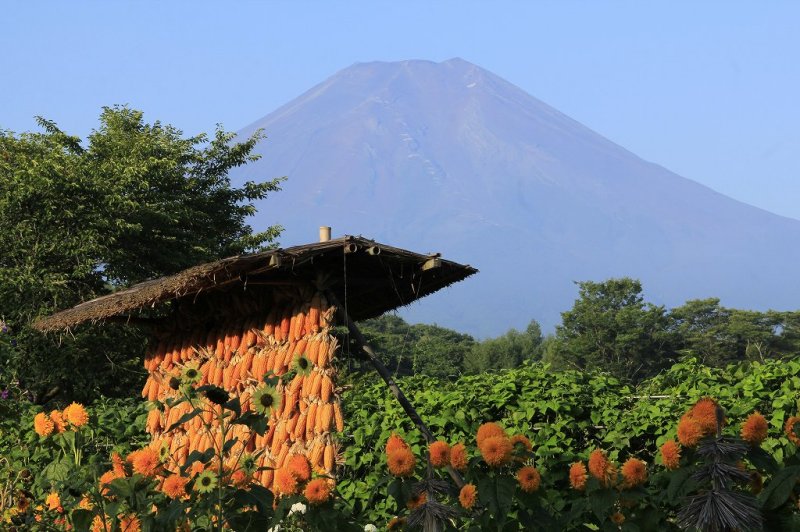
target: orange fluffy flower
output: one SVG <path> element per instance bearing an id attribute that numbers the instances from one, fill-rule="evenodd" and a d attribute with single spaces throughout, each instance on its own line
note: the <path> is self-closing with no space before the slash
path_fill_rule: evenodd
<path id="1" fill-rule="evenodd" d="M 100 493 L 105 496 L 110 496 L 110 491 L 107 486 L 115 479 L 121 477 L 116 474 L 114 470 L 109 470 L 99 477 L 99 485 Z"/>
<path id="2" fill-rule="evenodd" d="M 112 452 L 111 456 L 113 469 L 114 473 L 120 478 L 126 476 L 127 472 L 126 470 L 124 461 L 120 455 L 116 452 Z"/>
<path id="3" fill-rule="evenodd" d="M 661 446 L 660 450 L 663 464 L 668 469 L 673 470 L 678 468 L 680 464 L 680 446 L 673 440 L 668 440 Z"/>
<path id="4" fill-rule="evenodd" d="M 620 511 L 616 512 L 610 516 L 611 521 L 618 525 L 622 525 L 625 521 L 626 519 L 624 515 Z"/>
<path id="5" fill-rule="evenodd" d="M 287 464 L 287 467 L 290 473 L 301 483 L 308 481 L 311 477 L 311 467 L 307 458 L 304 455 L 296 454 L 291 456 Z"/>
<path id="6" fill-rule="evenodd" d="M 387 442 L 385 451 L 387 456 L 396 450 L 405 449 L 409 448 L 408 444 L 398 435 L 396 433 L 392 433 Z"/>
<path id="7" fill-rule="evenodd" d="M 113 530 L 111 523 L 107 517 L 104 519 L 99 515 L 95 515 L 91 525 L 91 532 L 105 532 L 109 530 Z"/>
<path id="8" fill-rule="evenodd" d="M 34 418 L 34 429 L 37 434 L 42 437 L 46 437 L 53 433 L 55 426 L 53 422 L 47 414 L 40 412 Z"/>
<path id="9" fill-rule="evenodd" d="M 622 466 L 620 471 L 623 477 L 623 486 L 626 488 L 632 488 L 644 484 L 647 479 L 647 468 L 645 462 L 635 458 L 629 458 Z"/>
<path id="10" fill-rule="evenodd" d="M 161 491 L 169 497 L 173 499 L 179 499 L 187 495 L 185 487 L 189 480 L 188 478 L 175 474 L 169 476 L 164 480 Z"/>
<path id="11" fill-rule="evenodd" d="M 128 514 L 130 515 L 120 516 L 120 532 L 141 532 L 141 527 L 140 522 L 137 516 L 132 514 Z"/>
<path id="12" fill-rule="evenodd" d="M 613 464 L 609 461 L 605 453 L 601 450 L 595 449 L 590 455 L 588 462 L 588 469 L 590 474 L 598 480 L 603 486 L 613 485 L 616 474 L 616 469 Z"/>
<path id="13" fill-rule="evenodd" d="M 525 436 L 521 434 L 518 434 L 511 437 L 510 440 L 515 449 L 519 446 L 526 452 L 531 452 L 533 448 L 531 443 L 529 439 Z"/>
<path id="14" fill-rule="evenodd" d="M 450 457 L 451 449 L 448 443 L 440 440 L 430 444 L 429 449 L 431 464 L 433 467 L 438 468 L 446 467 L 450 462 Z"/>
<path id="15" fill-rule="evenodd" d="M 470 509 L 474 506 L 477 499 L 477 489 L 475 485 L 471 484 L 466 484 L 461 488 L 459 495 L 459 501 L 462 507 L 466 509 Z"/>
<path id="16" fill-rule="evenodd" d="M 85 409 L 84 406 L 77 402 L 73 402 L 64 409 L 63 414 L 63 418 L 75 428 L 79 428 L 87 424 L 89 419 L 88 414 Z"/>
<path id="17" fill-rule="evenodd" d="M 538 490 L 541 482 L 541 477 L 538 471 L 533 466 L 527 466 L 521 468 L 517 473 L 517 479 L 522 490 L 527 493 L 532 493 Z"/>
<path id="18" fill-rule="evenodd" d="M 49 415 L 52 422 L 57 433 L 61 433 L 65 431 L 66 425 L 64 421 L 61 413 L 57 410 L 52 410 Z"/>
<path id="19" fill-rule="evenodd" d="M 485 438 L 479 448 L 482 456 L 488 465 L 494 467 L 498 467 L 506 464 L 510 461 L 513 451 L 513 447 L 509 438 L 504 434 L 500 436 L 494 436 Z"/>
<path id="20" fill-rule="evenodd" d="M 695 447 L 704 434 L 703 430 L 699 422 L 694 418 L 688 415 L 684 415 L 679 422 L 677 429 L 677 436 L 680 443 L 686 447 Z"/>
<path id="21" fill-rule="evenodd" d="M 144 448 L 133 452 L 128 456 L 128 460 L 132 465 L 133 472 L 148 477 L 155 476 L 160 466 L 159 455 L 153 448 Z"/>
<path id="22" fill-rule="evenodd" d="M 800 421 L 800 417 L 794 416 L 790 416 L 787 420 L 785 424 L 784 429 L 786 435 L 791 442 L 800 447 L 800 438 L 795 432 L 795 425 Z"/>
<path id="23" fill-rule="evenodd" d="M 388 469 L 392 475 L 400 477 L 408 477 L 413 474 L 416 463 L 416 458 L 409 448 L 399 448 L 388 454 L 387 461 Z"/>
<path id="24" fill-rule="evenodd" d="M 304 491 L 305 498 L 313 505 L 319 505 L 328 501 L 331 496 L 331 487 L 325 479 L 321 478 L 316 478 L 308 483 Z"/>
<path id="25" fill-rule="evenodd" d="M 275 471 L 275 482 L 277 490 L 282 494 L 287 495 L 291 495 L 298 492 L 298 482 L 294 475 L 285 467 Z"/>
<path id="26" fill-rule="evenodd" d="M 572 488 L 579 491 L 585 489 L 588 476 L 586 466 L 581 462 L 577 462 L 570 465 L 569 477 Z"/>
<path id="27" fill-rule="evenodd" d="M 463 443 L 458 443 L 452 447 L 450 451 L 450 462 L 453 468 L 459 471 L 466 471 L 468 464 L 468 457 L 467 453 L 466 448 Z"/>
<path id="28" fill-rule="evenodd" d="M 60 495 L 56 492 L 52 492 L 46 497 L 45 503 L 50 511 L 57 511 L 61 506 Z"/>
<path id="29" fill-rule="evenodd" d="M 768 432 L 768 423 L 764 416 L 758 412 L 754 412 L 748 416 L 741 429 L 741 437 L 746 441 L 752 445 L 759 445 L 766 439 Z"/>
<path id="30" fill-rule="evenodd" d="M 697 421 L 704 435 L 715 434 L 717 429 L 717 413 L 718 405 L 716 401 L 709 397 L 703 397 L 689 410 L 689 415 Z"/>
<path id="31" fill-rule="evenodd" d="M 477 431 L 476 440 L 477 445 L 480 447 L 483 442 L 484 441 L 489 438 L 494 437 L 506 436 L 504 429 L 498 424 L 494 422 L 488 422 L 481 425 Z"/>

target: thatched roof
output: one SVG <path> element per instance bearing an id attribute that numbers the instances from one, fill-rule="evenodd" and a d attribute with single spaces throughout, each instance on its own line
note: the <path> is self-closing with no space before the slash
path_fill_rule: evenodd
<path id="1" fill-rule="evenodd" d="M 424 255 L 378 243 L 361 237 L 346 236 L 328 241 L 227 258 L 193 267 L 171 276 L 140 283 L 131 287 L 78 305 L 34 322 L 34 327 L 45 332 L 65 330 L 85 322 L 97 322 L 120 316 L 130 317 L 140 311 L 153 308 L 165 302 L 196 297 L 200 292 L 221 291 L 253 285 L 276 285 L 305 282 L 313 283 L 326 276 L 326 285 L 347 308 L 348 313 L 355 320 L 371 318 L 405 305 L 476 273 L 477 269 L 440 258 L 438 254 Z"/>

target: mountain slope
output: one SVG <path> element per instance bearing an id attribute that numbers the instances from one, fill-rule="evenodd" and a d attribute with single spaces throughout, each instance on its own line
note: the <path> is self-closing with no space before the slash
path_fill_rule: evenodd
<path id="1" fill-rule="evenodd" d="M 262 204 L 255 226 L 282 223 L 287 229 L 282 246 L 314 240 L 318 225 L 333 225 L 334 234 L 359 234 L 418 251 L 441 251 L 445 257 L 476 265 L 481 274 L 413 306 L 407 315 L 413 320 L 434 322 L 481 336 L 498 334 L 510 327 L 523 328 L 530 319 L 537 319 L 547 330 L 559 321 L 559 312 L 569 308 L 577 293 L 573 281 L 628 275 L 642 279 L 649 299 L 674 306 L 689 298 L 720 296 L 726 306 L 757 308 L 796 308 L 800 299 L 800 283 L 794 282 L 793 270 L 800 257 L 800 221 L 781 217 L 729 198 L 639 158 L 493 74 L 458 58 L 440 63 L 421 61 L 356 63 L 239 132 L 246 134 L 263 127 L 269 138 L 258 147 L 265 158 L 236 174 L 236 179 L 287 175 L 284 190 Z"/>

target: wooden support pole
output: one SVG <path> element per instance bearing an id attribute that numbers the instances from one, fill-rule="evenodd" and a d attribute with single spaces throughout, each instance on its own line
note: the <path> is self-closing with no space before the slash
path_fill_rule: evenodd
<path id="1" fill-rule="evenodd" d="M 346 312 L 334 294 L 330 291 L 326 291 L 325 295 L 329 302 L 337 308 L 337 316 L 341 323 L 345 324 L 359 347 L 371 362 L 401 406 L 423 435 L 429 444 L 437 440 L 395 382 L 387 368 L 380 360 L 372 349 L 367 343 L 361 332 Z M 464 480 L 460 473 L 448 464 L 447 471 L 460 490 L 465 484 Z"/>

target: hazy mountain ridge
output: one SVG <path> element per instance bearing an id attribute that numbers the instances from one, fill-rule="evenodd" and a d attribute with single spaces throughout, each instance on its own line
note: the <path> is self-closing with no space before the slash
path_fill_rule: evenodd
<path id="1" fill-rule="evenodd" d="M 689 298 L 720 296 L 726 306 L 761 308 L 796 308 L 800 287 L 792 284 L 792 267 L 800 258 L 800 221 L 781 217 L 731 199 L 643 160 L 493 74 L 458 58 L 440 63 L 417 61 L 360 63 L 347 68 L 241 131 L 243 135 L 263 127 L 269 137 L 259 148 L 265 158 L 237 173 L 237 179 L 288 175 L 284 190 L 262 204 L 256 226 L 278 222 L 287 227 L 282 246 L 313 241 L 318 225 L 332 225 L 336 234 L 359 234 L 419 251 L 441 251 L 446 257 L 475 265 L 482 273 L 411 308 L 410 319 L 437 323 L 479 335 L 497 334 L 535 318 L 547 329 L 559 320 L 558 312 L 569 308 L 577 292 L 571 281 L 629 275 L 641 279 L 650 298 L 674 306 Z"/>

